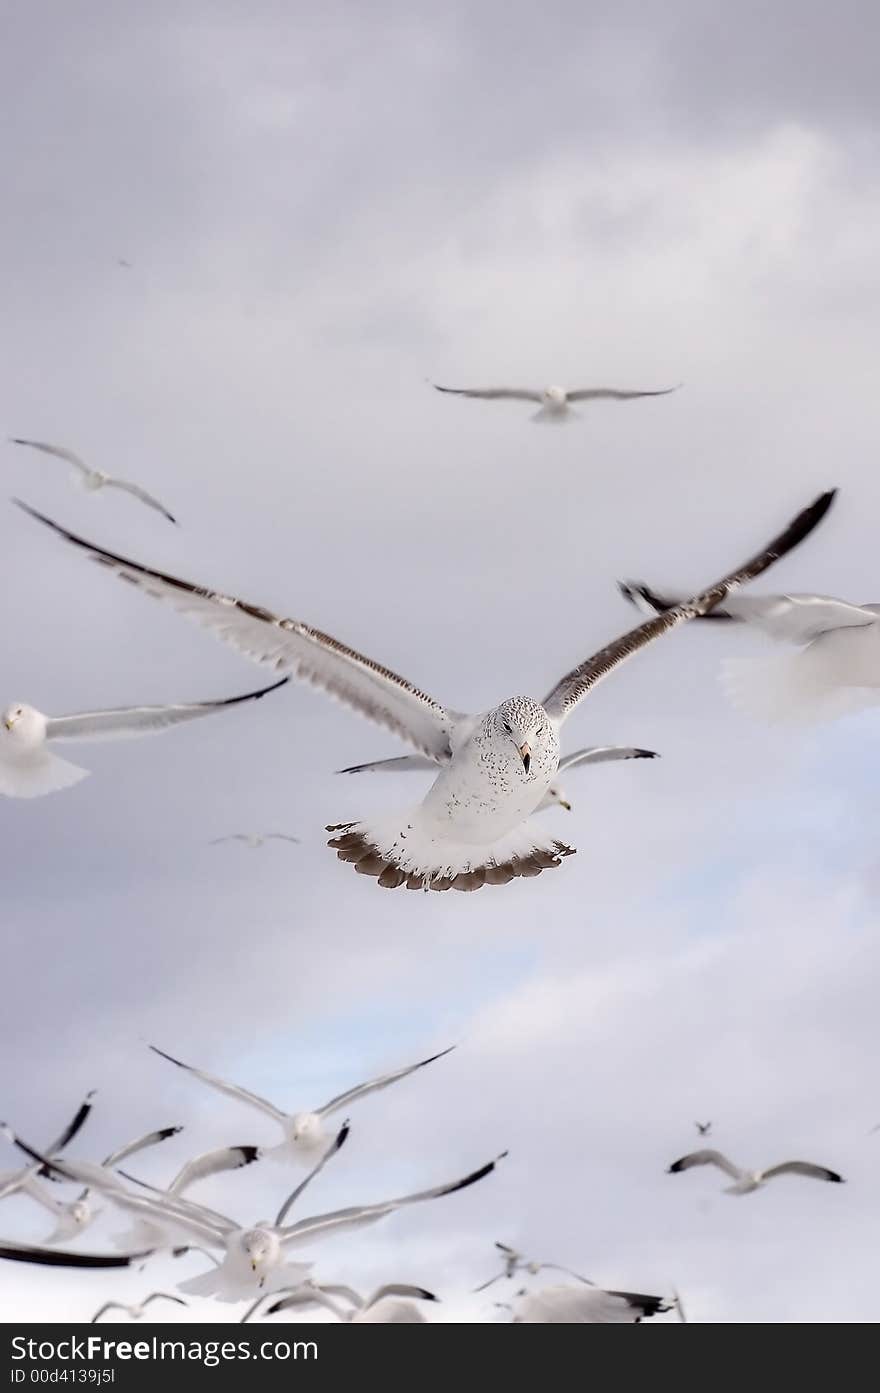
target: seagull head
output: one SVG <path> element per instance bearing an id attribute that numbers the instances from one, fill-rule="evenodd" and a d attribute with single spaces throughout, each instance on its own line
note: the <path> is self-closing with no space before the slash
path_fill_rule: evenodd
<path id="1" fill-rule="evenodd" d="M 567 396 L 566 390 L 559 386 L 551 385 L 545 388 L 542 394 L 544 402 L 548 405 L 552 407 L 560 408 L 566 406 Z"/>
<path id="2" fill-rule="evenodd" d="M 551 758 L 558 757 L 558 741 L 547 714 L 541 706 L 531 698 L 520 697 L 506 700 L 493 713 L 495 733 L 500 736 L 503 746 L 512 744 L 527 779 L 534 763 L 545 767 Z"/>
<path id="3" fill-rule="evenodd" d="M 17 703 L 8 707 L 2 714 L 2 728 L 21 746 L 34 746 L 42 742 L 45 735 L 46 719 L 42 714 L 26 704 Z"/>
<path id="4" fill-rule="evenodd" d="M 281 1252 L 279 1237 L 268 1221 L 261 1221 L 255 1228 L 245 1231 L 241 1237 L 241 1246 L 253 1273 L 260 1276 L 262 1281 L 266 1273 L 277 1261 Z"/>
<path id="5" fill-rule="evenodd" d="M 566 797 L 563 790 L 557 785 L 553 785 L 547 789 L 546 797 L 550 800 L 567 811 L 572 811 L 572 806 Z"/>
<path id="6" fill-rule="evenodd" d="M 288 1126 L 289 1139 L 295 1149 L 299 1151 L 311 1151 L 319 1147 L 324 1140 L 324 1133 L 320 1116 L 313 1112 L 300 1112 L 291 1117 Z"/>

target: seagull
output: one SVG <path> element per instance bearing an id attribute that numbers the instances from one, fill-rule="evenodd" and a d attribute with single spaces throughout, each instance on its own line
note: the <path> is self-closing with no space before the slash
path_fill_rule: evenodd
<path id="1" fill-rule="evenodd" d="M 531 1292 L 523 1288 L 518 1294 L 513 1316 L 513 1323 L 637 1323 L 671 1308 L 665 1298 L 628 1292 L 608 1291 L 594 1287 L 558 1285 Z"/>
<path id="2" fill-rule="evenodd" d="M 626 400 L 667 395 L 676 391 L 681 385 L 659 390 L 627 390 L 612 388 L 588 388 L 571 390 L 551 385 L 539 390 L 510 388 L 469 389 L 449 387 L 433 383 L 435 390 L 444 393 L 485 400 L 509 400 L 524 401 L 536 404 L 541 408 L 530 418 L 534 421 L 545 423 L 560 423 L 571 419 L 578 414 L 571 410 L 571 404 L 591 400 Z"/>
<path id="3" fill-rule="evenodd" d="M 712 1122 L 710 1121 L 703 1123 L 696 1121 L 694 1124 L 700 1136 L 709 1136 L 711 1132 Z"/>
<path id="4" fill-rule="evenodd" d="M 760 1188 L 771 1179 L 784 1174 L 793 1174 L 835 1183 L 843 1183 L 843 1176 L 825 1167 L 803 1161 L 789 1161 L 761 1171 L 750 1171 L 739 1168 L 716 1150 L 703 1150 L 682 1157 L 669 1166 L 667 1173 L 678 1173 L 697 1166 L 714 1165 L 735 1181 L 734 1185 L 725 1188 L 725 1193 L 739 1195 L 751 1193 Z"/>
<path id="5" fill-rule="evenodd" d="M 189 1304 L 181 1298 L 162 1292 L 154 1292 L 147 1296 L 140 1304 L 128 1305 L 113 1301 L 106 1302 L 96 1313 L 92 1318 L 90 1323 L 98 1323 L 101 1317 L 111 1310 L 119 1310 L 125 1312 L 132 1320 L 138 1320 L 143 1317 L 146 1307 L 151 1303 L 157 1300 L 169 1301 L 185 1307 Z"/>
<path id="6" fill-rule="evenodd" d="M 503 1270 L 473 1290 L 475 1293 L 482 1292 L 499 1280 L 512 1278 L 518 1271 L 523 1271 L 536 1276 L 541 1270 L 552 1270 L 561 1272 L 588 1286 L 595 1286 L 590 1280 L 563 1266 L 554 1263 L 538 1262 L 526 1259 L 523 1253 L 497 1241 L 494 1246 L 502 1253 L 504 1264 Z"/>
<path id="7" fill-rule="evenodd" d="M 45 1150 L 50 1158 L 58 1155 L 76 1137 L 91 1113 L 95 1091 L 93 1090 L 87 1094 L 74 1115 L 59 1135 Z M 40 1175 L 50 1178 L 51 1172 L 43 1165 L 29 1165 L 12 1172 L 0 1173 L 0 1201 L 22 1191 L 27 1192 L 30 1183 Z"/>
<path id="8" fill-rule="evenodd" d="M 834 719 L 880 704 L 880 604 L 856 604 L 820 594 L 735 595 L 703 618 L 746 624 L 775 641 L 795 646 L 798 651 L 767 657 L 725 659 L 721 666 L 721 682 L 733 707 L 754 718 L 771 723 L 811 723 Z M 621 593 L 643 613 L 658 615 L 675 606 L 677 599 L 659 594 L 640 581 L 618 582 Z"/>
<path id="9" fill-rule="evenodd" d="M 605 745 L 585 748 L 560 758 L 558 765 L 558 772 L 584 764 L 593 764 L 611 761 L 658 758 L 657 752 L 633 747 Z M 337 771 L 340 774 L 354 774 L 366 772 L 386 772 L 395 773 L 416 770 L 436 771 L 436 761 L 422 755 L 407 755 L 353 766 Z M 535 811 L 540 812 L 552 806 L 559 806 L 568 811 L 572 810 L 571 803 L 558 783 L 554 783 L 548 789 L 543 799 Z"/>
<path id="10" fill-rule="evenodd" d="M 213 839 L 210 844 L 217 845 L 235 841 L 243 841 L 250 849 L 257 849 L 263 847 L 268 840 L 281 840 L 298 845 L 302 843 L 299 838 L 285 834 L 273 832 L 264 834 L 246 833 L 239 833 L 228 835 Z"/>
<path id="11" fill-rule="evenodd" d="M 322 1305 L 336 1315 L 340 1322 L 351 1323 L 426 1323 L 426 1318 L 415 1302 L 420 1301 L 436 1302 L 438 1298 L 426 1289 L 406 1284 L 387 1284 L 378 1288 L 366 1300 L 350 1287 L 341 1285 L 317 1284 L 307 1281 L 277 1301 L 264 1312 L 266 1317 L 297 1306 Z M 261 1296 L 242 1317 L 241 1323 L 245 1323 L 254 1313 L 263 1300 Z M 348 1305 L 341 1305 L 334 1297 L 341 1297 Z"/>
<path id="12" fill-rule="evenodd" d="M 149 507 L 157 511 L 170 522 L 177 525 L 177 520 L 158 500 L 137 485 L 91 468 L 82 459 L 69 449 L 38 441 L 21 438 L 11 438 L 11 443 L 34 449 L 58 458 L 74 466 L 74 481 L 88 492 L 97 492 L 104 488 L 114 488 L 127 492 Z"/>
<path id="13" fill-rule="evenodd" d="M 329 825 L 331 847 L 360 873 L 376 878 L 385 889 L 475 890 L 559 866 L 575 849 L 541 832 L 530 820 L 558 774 L 560 729 L 585 696 L 624 661 L 667 632 L 723 603 L 732 590 L 757 577 L 808 535 L 833 503 L 833 491 L 821 495 L 756 555 L 695 598 L 617 638 L 563 676 L 541 703 L 527 696 L 513 696 L 482 715 L 466 715 L 441 705 L 409 682 L 316 629 L 293 619 L 282 619 L 267 610 L 150 569 L 94 546 L 22 503 L 18 506 L 102 565 L 157 598 L 164 598 L 257 662 L 291 670 L 396 734 L 439 766 L 436 779 L 420 803 L 401 812 L 363 821 Z"/>
<path id="14" fill-rule="evenodd" d="M 191 1186 L 200 1180 L 246 1166 L 260 1159 L 261 1155 L 259 1148 L 253 1145 L 238 1145 L 225 1147 L 201 1154 L 188 1162 L 183 1166 L 163 1193 L 172 1198 L 183 1195 Z M 161 1226 L 144 1219 L 138 1219 L 129 1231 L 113 1236 L 113 1240 L 123 1251 L 138 1247 L 162 1248 L 168 1246 L 166 1233 Z"/>
<path id="15" fill-rule="evenodd" d="M 286 677 L 270 686 L 235 697 L 194 703 L 159 706 L 124 707 L 57 717 L 49 716 L 26 704 L 16 702 L 0 714 L 0 795 L 12 798 L 36 798 L 74 786 L 89 775 L 89 771 L 52 753 L 51 744 L 68 741 L 102 741 L 131 738 L 161 733 L 177 725 L 214 714 L 241 703 L 257 700 L 289 681 Z"/>
<path id="16" fill-rule="evenodd" d="M 152 1051 L 219 1092 L 246 1104 L 271 1117 L 283 1129 L 284 1141 L 262 1153 L 282 1161 L 307 1160 L 327 1141 L 323 1126 L 325 1119 L 369 1094 L 380 1091 L 450 1053 L 455 1047 L 450 1047 L 416 1063 L 361 1083 L 343 1092 L 316 1109 L 291 1113 L 284 1112 L 269 1101 L 245 1089 L 185 1063 L 151 1044 Z"/>
<path id="17" fill-rule="evenodd" d="M 291 1206 L 326 1164 L 339 1151 L 349 1132 L 346 1123 L 310 1172 L 285 1201 L 273 1223 L 265 1219 L 246 1229 L 227 1217 L 190 1200 L 170 1196 L 139 1182 L 149 1194 L 141 1195 L 124 1186 L 119 1176 L 98 1166 L 57 1158 L 51 1162 L 13 1133 L 14 1143 L 34 1160 L 49 1166 L 63 1177 L 100 1188 L 111 1203 L 142 1218 L 155 1219 L 168 1231 L 221 1252 L 221 1262 L 210 1271 L 178 1284 L 178 1289 L 189 1295 L 213 1296 L 222 1301 L 246 1300 L 259 1293 L 297 1287 L 308 1274 L 311 1264 L 286 1262 L 289 1250 L 334 1233 L 366 1226 L 403 1207 L 435 1199 L 469 1187 L 494 1171 L 500 1156 L 462 1178 L 424 1190 L 371 1205 L 354 1206 L 313 1216 L 288 1226 L 283 1223 Z"/>
<path id="18" fill-rule="evenodd" d="M 102 1211 L 91 1206 L 89 1187 L 83 1190 L 74 1201 L 66 1202 L 56 1201 L 41 1185 L 39 1194 L 32 1188 L 40 1182 L 30 1182 L 27 1193 L 54 1213 L 57 1221 L 55 1230 L 43 1241 L 48 1245 L 69 1241 L 76 1237 L 92 1224 Z M 162 1142 L 180 1133 L 182 1126 L 169 1126 L 149 1133 L 126 1143 L 113 1151 L 101 1161 L 101 1166 L 110 1171 L 125 1159 Z M 143 1244 L 129 1246 L 149 1246 Z"/>

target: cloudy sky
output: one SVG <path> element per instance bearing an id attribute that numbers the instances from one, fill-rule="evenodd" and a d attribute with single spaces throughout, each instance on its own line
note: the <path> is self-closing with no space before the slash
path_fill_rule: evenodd
<path id="1" fill-rule="evenodd" d="M 156 492 L 182 521 L 177 531 L 127 497 L 77 494 L 58 462 L 2 445 L 5 488 L 113 549 L 310 621 L 396 669 L 448 705 L 477 712 L 521 691 L 541 696 L 560 674 L 631 623 L 613 582 L 623 574 L 697 587 L 749 553 L 825 486 L 842 492 L 818 534 L 773 573 L 780 586 L 876 601 L 878 310 L 877 8 L 869 3 L 759 5 L 707 3 L 476 4 L 152 3 L 34 1 L 8 12 L 1 58 L 4 212 L 0 230 L 0 433 L 57 441 Z M 662 641 L 602 686 L 565 730 L 569 746 L 616 741 L 657 749 L 663 760 L 574 772 L 568 786 L 575 810 L 541 814 L 580 853 L 556 872 L 471 896 L 387 894 L 334 859 L 322 827 L 421 796 L 423 776 L 341 780 L 334 769 L 404 751 L 393 738 L 303 687 L 162 738 L 81 751 L 94 776 L 68 793 L 0 806 L 4 987 L 0 1034 L 0 1114 L 45 1142 L 89 1087 L 100 1091 L 77 1154 L 91 1157 L 149 1126 L 185 1122 L 185 1134 L 139 1164 L 139 1174 L 165 1184 L 183 1158 L 206 1146 L 274 1137 L 256 1115 L 219 1100 L 146 1051 L 149 1040 L 295 1108 L 455 1042 L 451 1057 L 354 1111 L 351 1140 L 312 1197 L 322 1210 L 448 1179 L 509 1147 L 500 1171 L 476 1189 L 314 1251 L 320 1275 L 340 1281 L 418 1280 L 443 1296 L 445 1319 L 494 1319 L 491 1304 L 464 1295 L 492 1272 L 497 1238 L 617 1287 L 684 1294 L 695 1321 L 873 1321 L 879 1233 L 876 983 L 880 967 L 875 714 L 809 732 L 755 726 L 728 709 L 716 683 L 720 658 L 762 651 L 754 637 L 694 627 Z M 258 670 L 0 505 L 4 702 L 23 699 L 51 712 L 230 695 L 260 683 Z M 685 386 L 666 400 L 596 405 L 563 431 L 531 426 L 528 407 L 440 398 L 425 381 Z M 189 1266 L 118 1277 L 0 1269 L 3 1318 L 87 1317 L 108 1293 L 129 1298 L 199 1270 Z M 743 1201 L 723 1196 L 717 1173 L 663 1174 L 706 1117 L 733 1158 L 756 1167 L 799 1155 L 842 1171 L 844 1188 L 788 1180 Z M 203 1187 L 202 1197 L 247 1222 L 275 1209 L 295 1177 L 266 1165 Z M 4 1203 L 2 1233 L 39 1242 L 50 1217 L 26 1201 Z M 209 846 L 223 833 L 273 827 L 301 836 L 302 846 Z M 82 1245 L 97 1251 L 120 1224 L 108 1214 Z"/>

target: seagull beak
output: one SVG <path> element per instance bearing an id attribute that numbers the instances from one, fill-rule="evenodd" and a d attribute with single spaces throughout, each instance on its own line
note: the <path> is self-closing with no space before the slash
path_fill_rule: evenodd
<path id="1" fill-rule="evenodd" d="M 526 775 L 529 773 L 531 754 L 531 748 L 527 742 L 517 748 L 522 761 Z"/>
<path id="2" fill-rule="evenodd" d="M 6 718 L 4 721 L 4 725 L 7 731 L 11 732 L 14 726 L 14 720 L 10 718 Z"/>
<path id="3" fill-rule="evenodd" d="M 252 1271 L 256 1274 L 258 1264 L 256 1260 L 252 1259 L 251 1262 Z"/>
<path id="4" fill-rule="evenodd" d="M 567 811 L 572 812 L 572 805 L 567 801 L 563 799 L 559 799 L 559 805 Z"/>

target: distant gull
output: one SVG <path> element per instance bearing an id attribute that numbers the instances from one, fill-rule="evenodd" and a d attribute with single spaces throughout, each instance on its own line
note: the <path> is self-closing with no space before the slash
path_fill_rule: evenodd
<path id="1" fill-rule="evenodd" d="M 280 618 L 268 610 L 158 572 L 92 545 L 24 504 L 18 506 L 99 563 L 156 598 L 163 598 L 257 662 L 292 671 L 401 737 L 440 766 L 434 783 L 418 805 L 370 819 L 329 825 L 331 847 L 361 874 L 375 878 L 385 888 L 470 891 L 558 867 L 574 849 L 542 831 L 531 819 L 558 775 L 561 727 L 586 696 L 627 659 L 673 629 L 724 602 L 733 590 L 763 573 L 811 532 L 833 503 L 834 491 L 821 495 L 751 559 L 687 603 L 622 634 L 562 677 L 540 704 L 531 697 L 515 696 L 483 714 L 467 715 L 444 706 L 386 668 L 300 621 Z M 515 608 L 517 587 L 528 582 L 524 573 L 506 599 Z M 465 613 L 449 616 L 461 623 Z"/>
<path id="2" fill-rule="evenodd" d="M 662 1297 L 627 1292 L 609 1291 L 594 1287 L 559 1285 L 530 1292 L 526 1290 L 519 1291 L 514 1307 L 513 1323 L 635 1323 L 670 1309 L 670 1304 Z"/>
<path id="3" fill-rule="evenodd" d="M 571 410 L 572 403 L 596 400 L 629 400 L 667 395 L 676 391 L 681 384 L 666 389 L 654 390 L 630 390 L 600 387 L 573 390 L 553 385 L 540 389 L 525 389 L 502 387 L 479 389 L 455 388 L 432 383 L 436 391 L 482 400 L 514 400 L 539 404 L 540 410 L 531 417 L 533 421 L 545 423 L 560 423 L 571 419 L 578 414 Z"/>
<path id="4" fill-rule="evenodd" d="M 117 708 L 52 718 L 28 705 L 17 703 L 7 707 L 0 717 L 0 795 L 15 798 L 36 798 L 73 786 L 89 775 L 89 771 L 57 756 L 49 748 L 53 743 L 68 741 L 104 741 L 138 737 L 161 733 L 180 724 L 212 715 L 239 704 L 258 700 L 290 680 L 285 678 L 267 687 L 235 697 L 187 704 Z"/>
<path id="5" fill-rule="evenodd" d="M 633 747 L 607 745 L 588 747 L 561 757 L 558 764 L 558 773 L 587 764 L 636 759 L 653 759 L 659 757 L 656 752 Z M 368 772 L 397 773 L 411 771 L 437 771 L 437 762 L 423 755 L 407 755 L 348 767 L 336 772 L 347 775 Z M 534 811 L 539 812 L 553 806 L 559 806 L 568 811 L 572 811 L 572 805 L 561 786 L 555 782 L 548 789 L 542 801 Z"/>
<path id="6" fill-rule="evenodd" d="M 252 849 L 260 848 L 269 840 L 280 840 L 298 845 L 301 844 L 299 838 L 286 834 L 272 832 L 263 834 L 249 833 L 236 833 L 212 839 L 210 845 L 218 845 L 230 842 L 242 842 Z"/>
<path id="7" fill-rule="evenodd" d="M 779 656 L 724 659 L 721 666 L 721 683 L 734 707 L 753 718 L 772 723 L 808 723 L 834 719 L 880 704 L 880 604 L 859 605 L 818 594 L 730 595 L 723 606 L 700 618 L 744 623 L 773 640 L 797 646 L 800 651 Z M 638 580 L 618 583 L 623 596 L 644 613 L 661 614 L 677 604 L 676 598 L 660 594 Z"/>
<path id="8" fill-rule="evenodd" d="M 292 1113 L 284 1112 L 268 1100 L 245 1089 L 185 1063 L 151 1044 L 152 1051 L 221 1093 L 260 1111 L 280 1125 L 284 1133 L 284 1141 L 275 1147 L 264 1150 L 263 1154 L 285 1161 L 309 1159 L 327 1140 L 323 1125 L 327 1118 L 370 1094 L 383 1090 L 450 1053 L 455 1047 L 450 1047 L 416 1063 L 366 1081 L 346 1090 L 317 1109 Z"/>
<path id="9" fill-rule="evenodd" d="M 711 1134 L 712 1122 L 710 1121 L 703 1123 L 696 1121 L 694 1125 L 701 1136 L 707 1136 Z"/>
<path id="10" fill-rule="evenodd" d="M 109 1301 L 103 1304 L 92 1318 L 90 1323 L 98 1323 L 103 1315 L 109 1311 L 116 1310 L 124 1312 L 133 1320 L 138 1320 L 143 1317 L 146 1307 L 157 1300 L 172 1302 L 181 1306 L 186 1307 L 188 1303 L 181 1298 L 164 1292 L 155 1292 L 148 1295 L 140 1304 L 128 1305 L 114 1301 Z"/>
<path id="11" fill-rule="evenodd" d="M 696 1167 L 710 1165 L 717 1167 L 734 1180 L 734 1185 L 725 1188 L 725 1193 L 736 1195 L 752 1193 L 777 1176 L 792 1174 L 828 1182 L 842 1183 L 843 1176 L 825 1167 L 803 1161 L 789 1161 L 764 1170 L 748 1171 L 738 1167 L 716 1150 L 703 1150 L 684 1156 L 669 1166 L 668 1173 L 677 1173 Z"/>
<path id="12" fill-rule="evenodd" d="M 504 1265 L 503 1270 L 473 1290 L 476 1293 L 484 1291 L 502 1279 L 511 1279 L 516 1273 L 522 1271 L 535 1276 L 543 1270 L 551 1270 L 561 1272 L 588 1286 L 595 1285 L 590 1280 L 561 1265 L 548 1262 L 537 1262 L 526 1258 L 524 1254 L 500 1242 L 496 1242 L 495 1246 L 502 1254 Z"/>
<path id="13" fill-rule="evenodd" d="M 137 485 L 92 468 L 73 452 L 68 449 L 43 442 L 21 438 L 11 438 L 11 443 L 34 449 L 58 458 L 74 466 L 74 479 L 77 484 L 88 492 L 97 492 L 104 488 L 114 488 L 128 493 L 152 509 L 162 514 L 167 520 L 176 525 L 177 520 L 156 498 Z"/>

